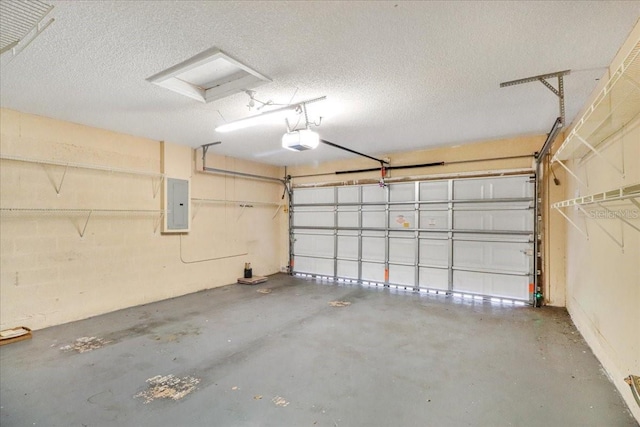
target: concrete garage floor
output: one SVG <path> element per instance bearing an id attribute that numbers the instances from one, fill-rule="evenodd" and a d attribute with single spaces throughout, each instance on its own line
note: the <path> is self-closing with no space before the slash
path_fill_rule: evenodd
<path id="1" fill-rule="evenodd" d="M 563 309 L 516 307 L 350 285 L 326 284 L 277 274 L 258 286 L 233 285 L 125 310 L 35 332 L 34 339 L 4 346 L 0 350 L 1 396 L 0 424 L 4 427 L 15 426 L 519 426 L 631 426 L 638 425 Z M 335 300 L 352 302 L 348 307 L 332 307 L 328 303 Z M 165 388 L 146 380 L 160 375 Z M 177 400 L 161 397 L 175 391 Z M 257 292 L 267 287 L 272 293 Z"/>

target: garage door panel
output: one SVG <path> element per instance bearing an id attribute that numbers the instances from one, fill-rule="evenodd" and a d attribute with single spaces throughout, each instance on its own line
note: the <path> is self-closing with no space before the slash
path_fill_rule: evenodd
<path id="1" fill-rule="evenodd" d="M 429 201 L 448 200 L 448 181 L 433 181 L 431 182 L 421 182 L 419 185 L 419 192 L 420 200 L 425 201 Z"/>
<path id="2" fill-rule="evenodd" d="M 419 263 L 423 265 L 437 266 L 448 267 L 449 249 L 449 242 L 446 240 L 420 239 L 420 256 Z"/>
<path id="3" fill-rule="evenodd" d="M 359 241 L 358 236 L 350 236 L 338 235 L 338 258 L 343 258 L 358 259 L 358 243 Z"/>
<path id="4" fill-rule="evenodd" d="M 442 211 L 440 210 L 421 210 L 419 214 L 419 229 L 427 229 L 431 228 L 436 229 L 445 229 L 445 230 L 449 228 L 448 219 L 449 214 L 447 210 Z"/>
<path id="5" fill-rule="evenodd" d="M 294 236 L 294 253 L 306 256 L 323 256 L 332 257 L 334 250 L 333 235 L 316 235 L 300 234 L 296 233 Z"/>
<path id="6" fill-rule="evenodd" d="M 534 277 L 532 236 L 534 232 L 533 186 L 528 175 L 503 177 L 464 178 L 435 181 L 393 183 L 384 188 L 374 185 L 294 190 L 294 203 L 317 204 L 317 206 L 292 206 L 295 272 L 342 277 L 370 282 L 394 284 L 522 300 L 529 300 L 529 283 Z"/>
<path id="7" fill-rule="evenodd" d="M 293 212 L 293 222 L 294 226 L 306 226 L 310 227 L 314 226 L 329 227 L 334 227 L 334 211 L 324 207 L 319 207 L 317 208 L 296 208 Z"/>
<path id="8" fill-rule="evenodd" d="M 529 279 L 525 276 L 517 276 L 461 271 L 453 271 L 453 291 L 474 293 L 481 295 L 486 295 L 523 300 L 527 300 L 529 296 L 528 293 L 528 287 Z"/>
<path id="9" fill-rule="evenodd" d="M 377 185 L 368 185 L 362 187 L 362 201 L 366 203 L 384 203 L 386 200 L 386 190 Z"/>
<path id="10" fill-rule="evenodd" d="M 362 237 L 362 256 L 363 260 L 376 261 L 385 261 L 385 242 L 384 238 L 374 237 Z"/>
<path id="11" fill-rule="evenodd" d="M 328 203 L 333 203 L 335 196 L 334 192 L 334 188 L 311 188 L 307 189 L 296 189 L 294 192 L 294 203 L 297 204 Z"/>
<path id="12" fill-rule="evenodd" d="M 337 191 L 338 193 L 338 203 L 355 203 L 359 202 L 360 187 L 354 186 L 348 186 L 344 187 L 338 187 Z"/>
<path id="13" fill-rule="evenodd" d="M 416 228 L 415 219 L 415 212 L 412 206 L 407 206 L 402 205 L 398 206 L 393 206 L 390 210 L 389 214 L 390 218 L 389 222 L 389 226 L 391 229 L 406 228 Z"/>
<path id="14" fill-rule="evenodd" d="M 464 200 L 473 199 L 491 199 L 532 197 L 533 193 L 533 189 L 528 176 L 515 176 L 511 177 L 488 178 L 459 180 L 454 181 L 454 199 L 460 199 Z"/>
<path id="15" fill-rule="evenodd" d="M 415 201 L 415 183 L 407 183 L 405 184 L 393 184 L 389 185 L 389 195 L 390 201 L 394 202 Z"/>
<path id="16" fill-rule="evenodd" d="M 296 272 L 321 275 L 326 276 L 334 276 L 334 264 L 333 260 L 308 257 L 296 255 L 294 258 L 294 268 Z"/>
<path id="17" fill-rule="evenodd" d="M 372 210 L 370 211 L 363 208 L 362 217 L 362 227 L 369 228 L 384 228 L 386 225 L 386 212 L 383 210 Z"/>
<path id="18" fill-rule="evenodd" d="M 354 279 L 358 278 L 358 261 L 353 261 L 337 260 L 337 275 L 338 277 Z"/>
<path id="19" fill-rule="evenodd" d="M 408 263 L 415 263 L 415 240 L 412 238 L 389 238 L 389 262 Z"/>
<path id="20" fill-rule="evenodd" d="M 376 263 L 362 262 L 362 280 L 367 281 L 371 281 L 381 283 L 385 282 L 385 271 L 384 264 Z"/>
<path id="21" fill-rule="evenodd" d="M 505 231 L 532 231 L 533 225 L 533 213 L 527 210 L 509 211 L 454 211 L 454 228 L 465 230 L 489 230 L 494 231 L 498 230 Z"/>
<path id="22" fill-rule="evenodd" d="M 454 267 L 488 270 L 502 272 L 506 272 L 529 273 L 530 267 L 529 263 L 530 257 L 528 251 L 530 245 L 527 243 L 513 243 L 454 241 L 454 256 L 453 263 Z"/>
<path id="23" fill-rule="evenodd" d="M 358 227 L 359 223 L 359 215 L 358 211 L 344 211 L 342 210 L 337 212 L 338 222 L 338 227 Z"/>
<path id="24" fill-rule="evenodd" d="M 415 277 L 415 267 L 399 265 L 395 265 L 391 264 L 389 267 L 389 282 L 395 284 L 406 285 L 414 287 Z"/>
<path id="25" fill-rule="evenodd" d="M 424 288 L 444 290 L 448 290 L 448 269 L 446 268 L 441 269 L 435 268 L 425 268 L 421 267 L 419 270 L 419 287 Z"/>

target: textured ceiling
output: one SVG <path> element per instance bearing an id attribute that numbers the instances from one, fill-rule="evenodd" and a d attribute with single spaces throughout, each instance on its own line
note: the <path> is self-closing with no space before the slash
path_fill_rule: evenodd
<path id="1" fill-rule="evenodd" d="M 640 1 L 482 2 L 324 2 L 100 1 L 50 1 L 56 21 L 22 53 L 9 62 L 7 53 L 2 57 L 0 99 L 2 107 L 193 147 L 219 140 L 218 153 L 280 165 L 312 163 L 353 156 L 323 144 L 316 150 L 299 153 L 287 152 L 279 147 L 285 124 L 276 124 L 220 134 L 213 131 L 217 125 L 249 115 L 247 95 L 238 94 L 206 105 L 151 84 L 144 79 L 213 46 L 250 66 L 274 81 L 258 88 L 256 98 L 281 103 L 303 100 L 326 95 L 328 100 L 309 106 L 310 115 L 325 117 L 317 130 L 324 139 L 371 155 L 520 135 L 547 132 L 558 114 L 557 98 L 539 82 L 501 89 L 499 82 L 567 69 L 573 70 L 565 79 L 568 122 L 573 119 L 640 15 Z"/>

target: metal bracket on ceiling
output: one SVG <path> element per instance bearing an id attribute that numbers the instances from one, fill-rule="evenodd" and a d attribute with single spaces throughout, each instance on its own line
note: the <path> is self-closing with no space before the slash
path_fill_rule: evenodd
<path id="1" fill-rule="evenodd" d="M 203 150 L 202 156 L 203 166 L 203 170 L 206 166 L 206 157 L 208 149 L 212 146 L 218 145 L 222 143 L 221 141 L 217 141 L 215 142 L 201 145 L 202 150 Z"/>
<path id="2" fill-rule="evenodd" d="M 571 70 L 566 70 L 545 74 L 500 83 L 500 88 L 538 81 L 540 82 L 559 98 L 559 107 L 561 120 L 562 125 L 566 125 L 565 116 L 565 104 L 564 89 L 563 76 L 570 74 Z M 558 78 L 557 89 L 546 80 L 552 78 Z"/>

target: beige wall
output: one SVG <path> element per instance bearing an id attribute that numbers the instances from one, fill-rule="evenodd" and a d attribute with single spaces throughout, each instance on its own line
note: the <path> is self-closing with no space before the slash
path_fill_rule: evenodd
<path id="1" fill-rule="evenodd" d="M 254 208 L 241 209 L 236 203 L 200 205 L 188 235 L 162 234 L 156 224 L 160 215 L 104 214 L 94 213 L 87 226 L 84 237 L 79 236 L 85 217 L 55 211 L 34 214 L 2 212 L 0 227 L 0 329 L 21 325 L 36 329 L 80 319 L 123 308 L 177 296 L 203 289 L 232 283 L 243 274 L 244 262 L 251 262 L 255 275 L 276 273 L 286 262 L 286 238 L 286 214 L 281 209 L 275 217 L 276 206 L 255 204 Z M 116 133 L 3 109 L 0 113 L 0 153 L 5 156 L 18 156 L 48 160 L 67 161 L 152 172 L 166 171 L 169 177 L 191 179 L 191 197 L 281 203 L 282 186 L 235 177 L 205 174 L 194 170 L 194 152 L 190 148 Z M 161 194 L 154 197 L 153 189 L 160 181 L 148 177 L 69 167 L 59 196 L 55 190 L 64 172 L 64 167 L 2 160 L 0 171 L 0 208 L 11 208 L 160 210 Z M 283 175 L 282 169 L 219 156 L 216 160 L 228 169 L 246 170 L 278 177 Z"/>
<path id="2" fill-rule="evenodd" d="M 453 162 L 488 158 L 530 155 L 539 150 L 545 140 L 545 136 L 537 135 L 474 143 L 458 146 L 383 155 L 376 157 L 390 160 L 392 166 L 442 162 Z M 380 165 L 374 161 L 353 155 L 348 156 L 352 156 L 347 160 L 324 163 L 316 166 L 304 166 L 290 167 L 287 172 L 294 177 L 303 175 L 322 174 L 327 175 L 293 179 L 294 185 L 314 183 L 334 182 L 347 184 L 380 179 L 380 171 L 366 173 L 335 175 L 335 171 L 376 168 Z M 519 169 L 531 169 L 533 160 L 528 158 L 505 160 L 494 160 L 470 163 L 461 163 L 441 166 L 391 171 L 389 175 L 391 179 L 406 177 L 420 177 L 481 171 L 489 171 Z"/>
<path id="3" fill-rule="evenodd" d="M 623 378 L 631 374 L 640 376 L 640 233 L 616 219 L 590 219 L 574 208 L 564 208 L 564 212 L 580 227 L 588 232 L 588 240 L 572 226 L 567 226 L 566 241 L 566 261 L 567 307 L 576 325 L 629 405 L 636 418 L 640 421 L 640 410 Z M 593 155 L 569 161 L 568 165 L 576 174 L 588 183 L 588 189 L 567 175 L 564 179 L 567 199 L 616 189 L 622 186 L 640 183 L 640 117 L 615 135 L 601 148 L 603 156 L 620 168 L 624 163 L 625 176 L 623 177 L 604 161 Z M 627 42 L 621 49 L 592 99 L 634 45 L 640 41 L 640 21 Z M 608 204 L 608 209 L 625 211 L 632 216 L 640 214 L 640 210 L 629 201 Z M 599 228 L 598 223 L 619 240 L 624 240 L 624 251 Z M 603 211 L 596 206 L 584 206 L 587 211 Z M 640 219 L 629 218 L 639 228 Z M 553 213 L 559 220 L 561 215 Z"/>

